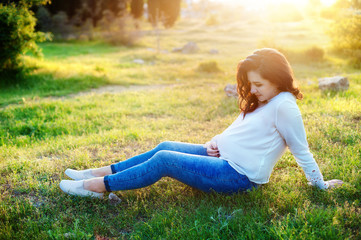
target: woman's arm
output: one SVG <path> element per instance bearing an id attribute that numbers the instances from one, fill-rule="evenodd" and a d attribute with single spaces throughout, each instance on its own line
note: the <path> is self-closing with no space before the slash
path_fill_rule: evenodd
<path id="1" fill-rule="evenodd" d="M 277 129 L 284 139 L 291 152 L 294 156 L 297 162 L 303 169 L 305 173 L 306 177 L 310 182 L 310 185 L 316 186 L 321 189 L 325 189 L 334 187 L 343 183 L 341 180 L 336 180 L 324 181 L 322 174 L 312 154 L 310 153 L 308 145 L 302 117 L 298 107 L 296 103 L 290 100 L 291 101 L 282 102 L 278 107 L 276 116 L 276 127 Z"/>

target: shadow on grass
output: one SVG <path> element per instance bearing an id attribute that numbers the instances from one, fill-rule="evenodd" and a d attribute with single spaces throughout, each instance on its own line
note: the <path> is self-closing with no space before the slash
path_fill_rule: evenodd
<path id="1" fill-rule="evenodd" d="M 14 78 L 12 82 L 9 76 L 5 76 L 9 79 L 2 79 L 0 89 L 0 107 L 4 107 L 10 104 L 21 103 L 29 99 L 39 98 L 53 96 L 62 96 L 81 91 L 107 84 L 109 82 L 107 76 L 98 76 L 83 74 L 74 75 L 67 77 L 56 78 L 52 73 L 31 73 L 27 72 L 13 75 Z"/>

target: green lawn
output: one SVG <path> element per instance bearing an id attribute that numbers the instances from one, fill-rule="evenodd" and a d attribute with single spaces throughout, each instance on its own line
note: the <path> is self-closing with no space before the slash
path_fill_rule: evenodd
<path id="1" fill-rule="evenodd" d="M 203 143 L 224 130 L 238 115 L 237 99 L 225 97 L 223 89 L 226 84 L 235 82 L 235 68 L 238 61 L 252 52 L 266 38 L 275 37 L 276 43 L 290 49 L 300 49 L 314 45 L 328 49 L 329 39 L 318 29 L 324 29 L 327 23 L 319 19 L 309 20 L 291 24 L 277 23 L 269 27 L 261 23 L 225 21 L 223 25 L 207 26 L 204 20 L 182 20 L 172 29 L 162 31 L 161 47 L 170 52 L 157 54 L 147 48 L 155 48 L 156 37 L 148 31 L 136 47 L 115 47 L 98 42 L 42 43 L 44 58 L 39 60 L 29 56 L 25 59 L 34 69 L 25 84 L 0 90 L 0 239 L 93 239 L 100 236 L 115 239 L 360 239 L 361 213 L 361 127 L 361 71 L 347 66 L 346 61 L 326 52 L 325 61 L 305 63 L 293 62 L 294 71 L 305 97 L 299 104 L 304 120 L 310 148 L 326 179 L 341 179 L 346 182 L 341 188 L 323 191 L 308 186 L 303 172 L 288 151 L 275 167 L 269 183 L 254 192 L 232 195 L 206 194 L 166 177 L 154 185 L 143 189 L 120 192 L 115 192 L 123 201 L 115 205 L 111 201 L 75 197 L 62 193 L 58 186 L 66 168 L 85 169 L 112 164 L 148 150 L 164 140 Z M 69 95 L 92 88 L 108 85 L 162 85 L 162 88 L 123 92 L 116 94 Z M 338 93 L 321 93 L 317 86 L 317 77 L 344 75 L 350 80 L 350 90 Z M 197 42 L 201 51 L 197 54 L 185 55 L 171 52 L 172 48 L 184 45 L 189 40 Z M 208 73 L 197 70 L 198 64 L 213 60 L 217 62 L 221 72 Z M 207 53 L 212 47 L 220 50 L 218 56 Z M 145 64 L 136 64 L 133 59 L 144 59 Z M 272 29 L 278 34 L 272 36 Z"/>

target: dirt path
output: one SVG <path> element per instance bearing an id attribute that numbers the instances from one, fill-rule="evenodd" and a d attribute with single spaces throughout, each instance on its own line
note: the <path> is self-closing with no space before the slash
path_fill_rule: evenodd
<path id="1" fill-rule="evenodd" d="M 162 89 L 166 87 L 172 87 L 175 85 L 134 85 L 128 86 L 112 85 L 108 85 L 102 87 L 80 92 L 62 97 L 60 98 L 69 98 L 88 95 L 96 94 L 113 93 L 115 94 L 127 91 L 138 91 L 145 90 L 158 89 Z"/>
<path id="2" fill-rule="evenodd" d="M 145 90 L 162 89 L 169 87 L 171 88 L 175 86 L 174 84 L 167 84 L 169 85 L 163 84 L 164 85 L 158 84 L 160 85 L 132 85 L 128 86 L 114 85 L 109 85 L 80 92 L 63 96 L 58 97 L 56 96 L 52 96 L 33 99 L 25 100 L 22 101 L 24 102 L 10 104 L 2 107 L 0 107 L 0 111 L 1 110 L 5 109 L 11 106 L 16 106 L 21 105 L 27 102 L 53 101 L 58 100 L 63 100 L 77 97 L 82 96 L 93 95 L 110 93 L 111 94 L 116 94 L 124 92 L 139 91 Z"/>

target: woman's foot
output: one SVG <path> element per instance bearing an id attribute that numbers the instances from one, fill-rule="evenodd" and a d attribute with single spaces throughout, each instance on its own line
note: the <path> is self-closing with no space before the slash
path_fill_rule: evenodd
<path id="1" fill-rule="evenodd" d="M 94 192 L 89 190 L 86 190 L 84 187 L 84 180 L 77 181 L 69 180 L 62 180 L 59 185 L 62 191 L 71 195 L 77 196 L 88 197 L 99 198 L 103 198 L 103 193 Z"/>
<path id="2" fill-rule="evenodd" d="M 95 177 L 92 173 L 92 169 L 82 170 L 80 170 L 66 169 L 65 174 L 69 177 L 75 180 L 79 180 L 90 179 Z"/>
<path id="3" fill-rule="evenodd" d="M 69 177 L 75 180 L 80 180 L 89 179 L 97 177 L 101 177 L 112 174 L 112 171 L 110 166 L 107 166 L 105 167 L 94 169 L 80 170 L 66 169 L 65 174 Z"/>

